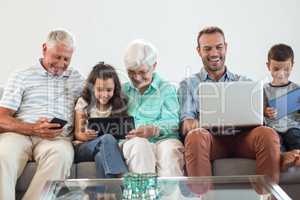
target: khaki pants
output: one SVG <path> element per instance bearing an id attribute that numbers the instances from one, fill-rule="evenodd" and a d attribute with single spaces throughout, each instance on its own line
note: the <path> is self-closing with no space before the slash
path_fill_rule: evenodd
<path id="1" fill-rule="evenodd" d="M 43 188 L 47 180 L 65 179 L 69 175 L 71 166 L 73 161 L 74 153 L 71 142 L 67 139 L 63 139 L 47 140 L 32 136 L 32 137 L 14 133 L 2 133 L 0 136 L 0 199 L 11 200 L 15 200 L 15 188 L 17 179 L 22 173 L 28 161 L 32 159 L 32 160 L 36 161 L 37 169 L 35 174 L 23 198 L 26 200 L 35 200 L 40 199 Z"/>
<path id="2" fill-rule="evenodd" d="M 182 144 L 179 140 L 175 139 L 166 139 L 153 144 L 144 138 L 136 137 L 126 141 L 123 145 L 123 153 L 130 172 L 143 173 L 153 173 L 157 172 L 159 176 L 182 176 L 184 163 L 183 152 L 184 149 Z"/>
<path id="3" fill-rule="evenodd" d="M 211 161 L 222 158 L 233 157 L 247 158 L 256 159 L 256 174 L 269 176 L 273 181 L 278 183 L 280 172 L 279 164 L 280 166 L 280 144 L 278 134 L 272 129 L 267 127 L 261 126 L 251 130 L 247 133 L 243 133 L 233 136 L 215 136 L 211 134 L 206 130 L 201 128 L 189 132 L 185 139 L 185 151 L 186 167 L 188 176 L 212 176 L 211 167 Z"/>

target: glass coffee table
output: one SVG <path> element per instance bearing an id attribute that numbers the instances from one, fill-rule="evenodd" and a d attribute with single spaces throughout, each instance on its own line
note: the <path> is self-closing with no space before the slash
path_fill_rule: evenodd
<path id="1" fill-rule="evenodd" d="M 159 177 L 157 180 L 157 187 L 158 195 L 153 199 L 170 200 L 194 200 L 198 199 L 203 200 L 275 200 L 287 200 L 291 199 L 277 184 L 271 183 L 267 177 L 258 175 L 254 175 L 252 176 L 223 176 L 201 177 Z M 91 199 L 100 200 L 115 200 L 124 199 L 124 190 L 123 179 L 66 179 L 68 180 L 48 181 L 44 188 L 42 199 L 47 200 L 72 200 L 87 200 Z"/>

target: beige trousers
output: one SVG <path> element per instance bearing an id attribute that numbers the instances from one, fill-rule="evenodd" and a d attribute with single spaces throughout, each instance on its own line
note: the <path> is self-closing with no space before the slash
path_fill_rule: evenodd
<path id="1" fill-rule="evenodd" d="M 136 137 L 126 141 L 123 145 L 123 153 L 130 172 L 143 173 L 153 173 L 157 172 L 159 176 L 183 176 L 183 171 L 184 161 L 183 154 L 184 148 L 182 144 L 179 140 L 175 139 L 166 139 L 153 144 L 144 138 Z"/>
<path id="2" fill-rule="evenodd" d="M 28 189 L 23 197 L 24 200 L 36 200 L 40 199 L 43 188 L 46 182 L 49 180 L 65 179 L 69 175 L 71 166 L 73 161 L 74 153 L 71 142 L 67 139 L 63 139 L 47 140 L 32 136 L 32 137 L 14 133 L 2 133 L 0 136 L 0 199 L 11 200 L 15 200 L 15 188 L 17 179 L 22 173 L 29 159 L 35 160 L 37 164 L 37 169 Z"/>

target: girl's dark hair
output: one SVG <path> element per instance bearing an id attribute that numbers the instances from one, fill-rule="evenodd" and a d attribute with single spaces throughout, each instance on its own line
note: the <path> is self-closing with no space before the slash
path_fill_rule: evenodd
<path id="1" fill-rule="evenodd" d="M 121 84 L 117 74 L 114 68 L 110 65 L 103 62 L 100 62 L 94 66 L 87 79 L 85 85 L 83 89 L 82 98 L 86 101 L 88 105 L 87 110 L 88 108 L 89 111 L 92 106 L 96 105 L 96 98 L 94 95 L 94 85 L 97 79 L 101 79 L 106 80 L 112 78 L 115 86 L 113 95 L 109 102 L 112 107 L 112 111 L 111 116 L 127 116 L 127 101 L 125 95 L 122 93 L 121 88 Z"/>

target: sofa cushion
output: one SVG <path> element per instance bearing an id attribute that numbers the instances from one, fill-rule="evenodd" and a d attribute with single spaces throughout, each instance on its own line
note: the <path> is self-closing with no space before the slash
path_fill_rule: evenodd
<path id="1" fill-rule="evenodd" d="M 224 159 L 219 159 L 214 161 L 213 164 L 213 174 L 216 176 L 222 176 L 241 175 L 252 175 L 256 174 L 256 164 L 255 160 L 250 159 L 238 158 L 228 158 Z M 281 173 L 280 178 L 280 183 L 300 183 L 300 168 L 292 167 L 294 168 L 290 168 L 287 172 Z"/>
<path id="2" fill-rule="evenodd" d="M 256 174 L 255 167 L 256 163 L 255 160 L 250 159 L 236 158 L 228 158 L 224 159 L 218 159 L 213 162 L 213 174 L 216 176 L 226 176 L 241 175 L 245 175 Z"/>
<path id="3" fill-rule="evenodd" d="M 25 192 L 27 189 L 31 181 L 33 176 L 34 176 L 36 170 L 36 166 L 37 166 L 35 162 L 29 162 L 26 166 L 22 174 L 19 178 L 17 182 L 16 189 L 17 192 Z M 73 165 L 71 169 L 69 178 L 75 178 L 76 176 L 75 165 Z"/>
<path id="4" fill-rule="evenodd" d="M 16 189 L 18 191 L 26 191 L 31 181 L 33 176 L 34 176 L 36 169 L 36 163 L 32 162 L 28 162 L 22 174 L 19 178 L 17 182 Z"/>
<path id="5" fill-rule="evenodd" d="M 294 168 L 289 168 L 287 172 L 285 172 L 281 173 L 280 178 L 280 183 L 288 183 L 288 184 L 292 183 L 296 183 L 300 184 L 300 167 L 292 167 Z"/>
<path id="6" fill-rule="evenodd" d="M 93 179 L 91 178 L 96 178 L 96 170 L 95 163 L 93 162 L 81 162 L 76 164 L 76 172 L 77 178 L 88 178 Z"/>

